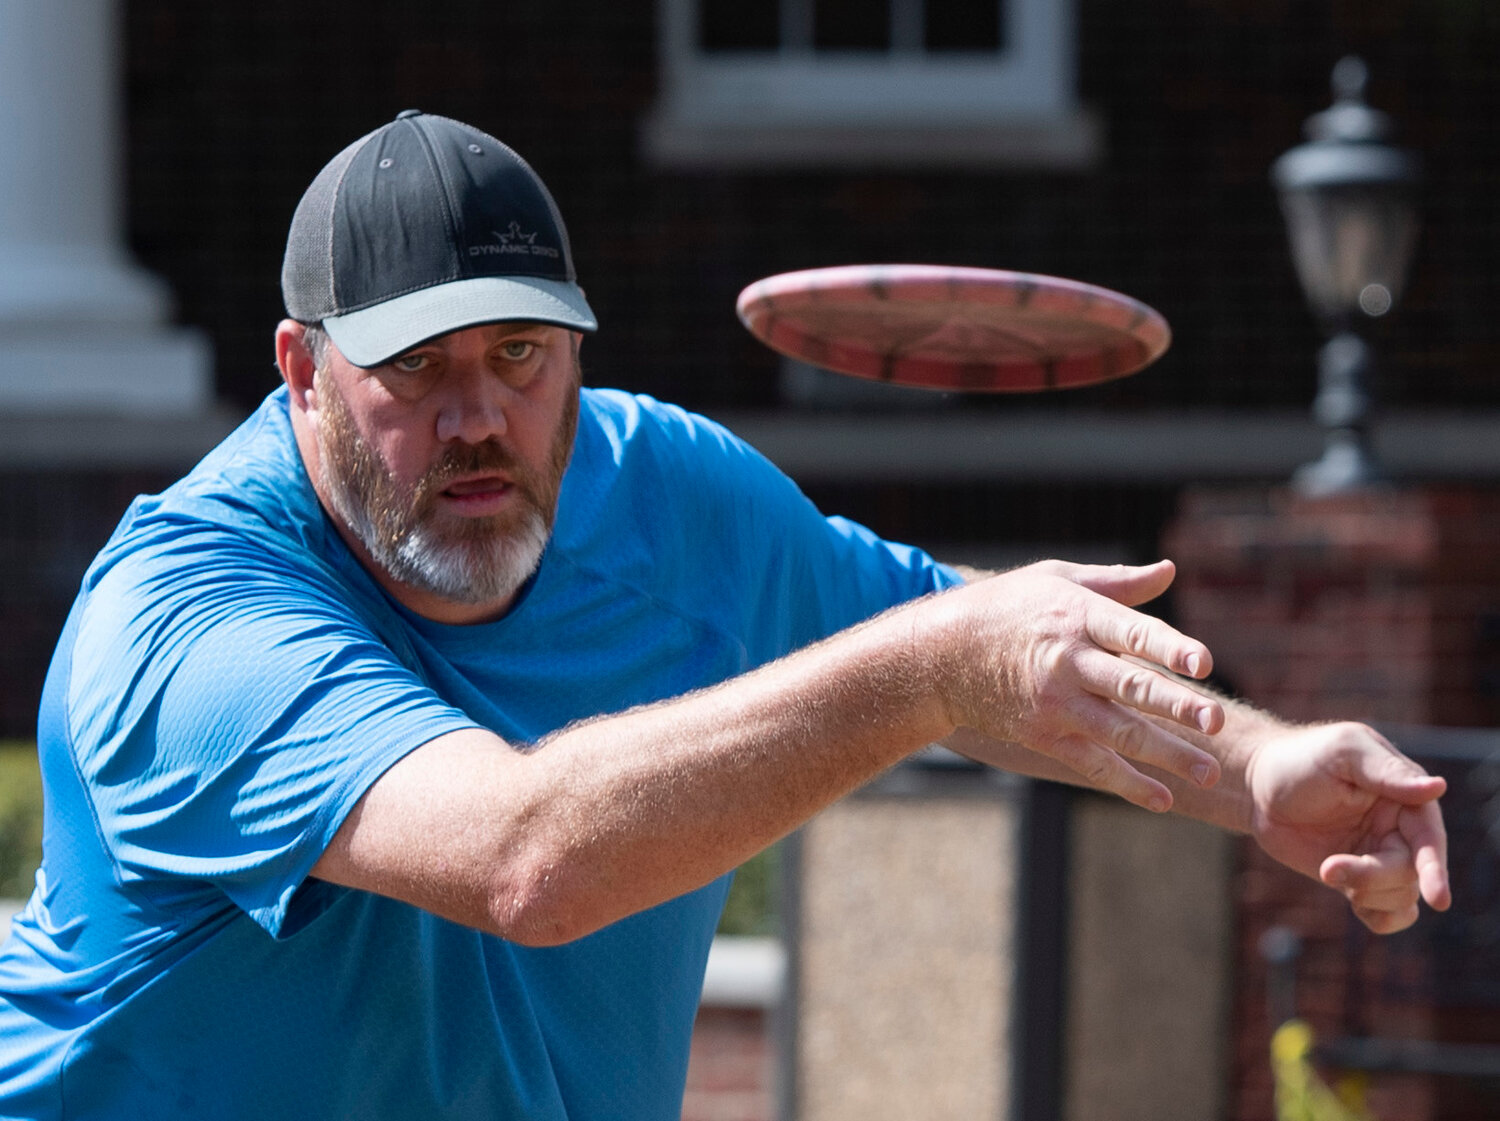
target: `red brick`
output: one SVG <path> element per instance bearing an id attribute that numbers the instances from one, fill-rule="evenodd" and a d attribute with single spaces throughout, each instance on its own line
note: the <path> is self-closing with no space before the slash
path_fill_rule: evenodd
<path id="1" fill-rule="evenodd" d="M 760 1009 L 702 1008 L 696 1021 L 690 1056 L 682 1121 L 772 1121 L 775 1112 L 773 1048 L 767 1015 Z"/>

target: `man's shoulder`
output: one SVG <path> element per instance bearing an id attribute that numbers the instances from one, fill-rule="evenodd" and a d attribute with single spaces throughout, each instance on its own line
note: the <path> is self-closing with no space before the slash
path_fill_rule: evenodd
<path id="1" fill-rule="evenodd" d="M 265 529 L 304 538 L 309 526 L 317 523 L 320 508 L 293 438 L 284 389 L 271 393 L 239 426 L 193 468 L 163 492 L 138 498 L 122 523 L 121 529 L 139 529 L 156 522 L 169 521 L 178 526 L 189 521 L 225 529 Z"/>
<path id="2" fill-rule="evenodd" d="M 748 472 L 774 472 L 767 461 L 754 449 L 713 419 L 651 396 L 614 389 L 584 389 L 581 415 L 593 431 L 588 433 L 581 425 L 581 443 L 584 447 L 592 436 L 612 452 L 615 465 L 649 462 L 665 470 L 688 470 L 703 477 L 703 481 Z"/>
<path id="3" fill-rule="evenodd" d="M 310 559 L 324 552 L 328 533 L 292 437 L 283 393 L 272 393 L 260 407 L 186 475 L 161 492 L 136 497 L 85 577 L 85 588 L 96 586 L 106 573 L 122 568 L 141 575 L 161 566 L 202 568 L 226 550 L 243 552 L 245 558 L 262 557 L 268 565 L 301 567 L 298 558 Z"/>
<path id="4" fill-rule="evenodd" d="M 677 405 L 660 400 L 648 394 L 634 393 L 619 389 L 586 387 L 582 391 L 583 412 L 600 425 L 627 436 L 643 433 L 685 434 L 700 430 L 716 430 L 720 427 L 707 418 Z"/>

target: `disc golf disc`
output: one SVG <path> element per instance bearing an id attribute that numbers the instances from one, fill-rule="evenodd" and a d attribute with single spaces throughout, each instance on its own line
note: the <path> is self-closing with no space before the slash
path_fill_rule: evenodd
<path id="1" fill-rule="evenodd" d="M 1134 374 L 1160 357 L 1170 345 L 1170 328 L 1153 308 L 1115 291 L 1074 280 L 1010 271 L 951 266 L 889 264 L 843 266 L 777 274 L 752 283 L 741 292 L 735 305 L 740 320 L 756 338 L 783 355 L 842 374 L 900 385 L 950 391 L 1025 392 L 1085 386 Z"/>

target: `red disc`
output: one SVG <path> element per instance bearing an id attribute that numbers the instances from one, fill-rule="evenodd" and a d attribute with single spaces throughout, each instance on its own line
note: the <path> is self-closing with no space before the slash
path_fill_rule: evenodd
<path id="1" fill-rule="evenodd" d="M 990 392 L 1022 392 L 1083 386 L 1130 375 L 1159 358 L 1170 345 L 1170 330 L 1164 318 L 1149 306 L 1112 290 L 1068 279 L 999 270 L 945 266 L 898 264 L 846 266 L 777 274 L 745 287 L 735 304 L 740 319 L 753 335 L 781 354 L 842 374 L 922 388 Z"/>

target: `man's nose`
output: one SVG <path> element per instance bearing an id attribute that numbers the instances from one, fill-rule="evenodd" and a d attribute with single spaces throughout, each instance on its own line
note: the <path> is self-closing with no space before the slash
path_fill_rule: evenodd
<path id="1" fill-rule="evenodd" d="M 490 438 L 504 437 L 508 426 L 506 411 L 510 407 L 514 393 L 495 372 L 481 364 L 467 365 L 463 367 L 451 367 L 446 373 L 445 393 L 438 412 L 436 436 L 443 443 L 458 441 L 470 444 L 479 444 Z"/>

